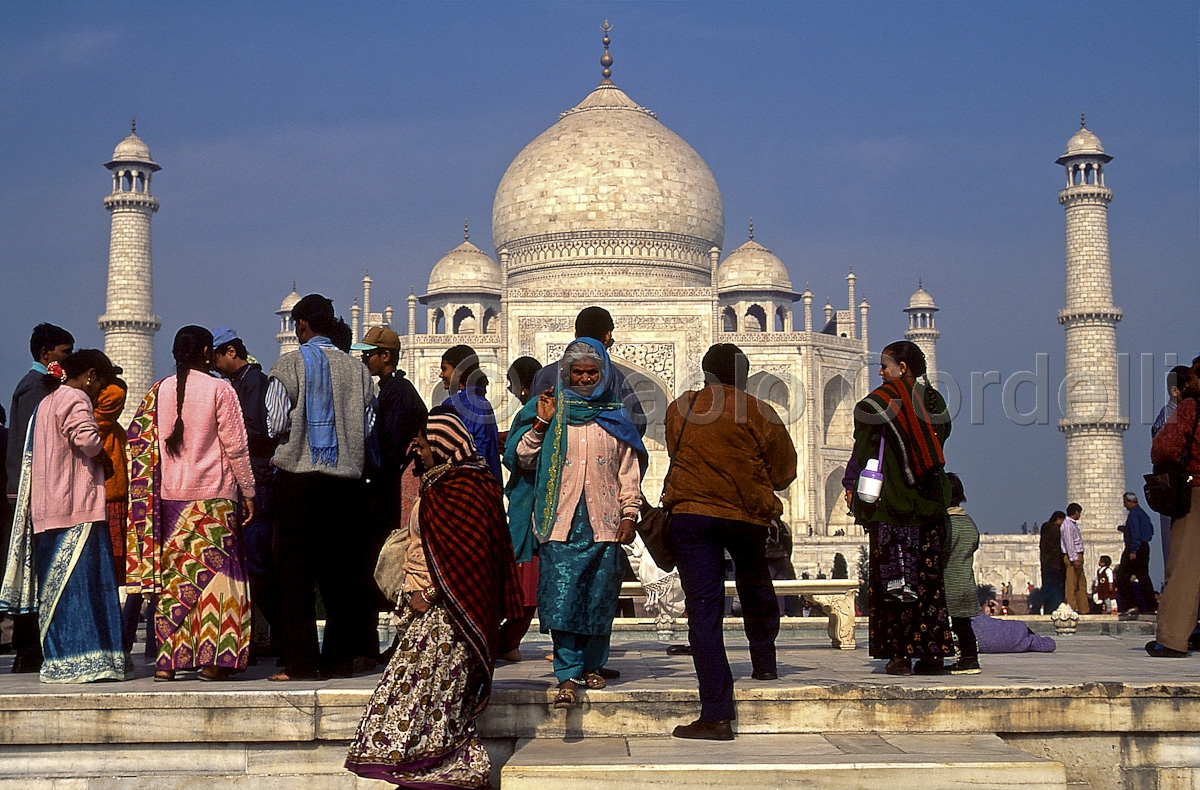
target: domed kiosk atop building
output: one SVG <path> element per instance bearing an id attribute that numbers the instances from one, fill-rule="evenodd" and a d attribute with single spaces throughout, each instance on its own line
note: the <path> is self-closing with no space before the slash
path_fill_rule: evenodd
<path id="1" fill-rule="evenodd" d="M 466 239 L 432 263 L 424 295 L 407 297 L 408 322 L 402 333 L 401 368 L 432 406 L 447 396 L 438 375 L 441 356 L 452 345 L 469 344 L 492 385 L 486 392 L 504 426 L 519 405 L 502 386 L 510 362 L 528 355 L 547 365 L 556 362 L 575 335 L 574 321 L 582 307 L 601 305 L 615 322 L 610 357 L 624 373 L 648 417 L 645 438 L 650 458 L 643 489 L 656 502 L 667 463 L 662 420 L 668 403 L 699 384 L 703 355 L 714 342 L 735 342 L 751 360 L 747 391 L 776 410 L 787 426 L 799 453 L 799 477 L 781 496 L 785 519 L 796 533 L 829 536 L 847 556 L 856 555 L 862 533 L 846 515 L 840 484 L 853 441 L 853 406 L 868 390 L 861 356 L 867 349 L 867 303 L 856 299 L 853 273 L 847 279 L 847 303 L 814 332 L 811 290 L 796 294 L 787 264 L 752 235 L 721 261 L 725 237 L 724 204 L 715 176 L 697 151 L 612 83 L 607 35 L 601 83 L 514 155 L 495 191 L 492 214 L 494 257 Z M 792 304 L 804 301 L 804 317 L 793 321 Z M 424 329 L 418 328 L 418 304 L 425 307 Z"/>

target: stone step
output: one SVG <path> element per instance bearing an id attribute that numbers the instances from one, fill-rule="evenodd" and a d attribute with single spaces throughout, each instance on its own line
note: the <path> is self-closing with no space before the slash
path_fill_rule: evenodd
<path id="1" fill-rule="evenodd" d="M 736 787 L 740 790 L 821 790 L 835 787 L 839 790 L 955 790 L 975 787 L 995 790 L 1066 787 L 1065 766 L 1011 747 L 996 735 L 892 734 L 830 734 L 744 735 L 731 742 L 687 741 L 666 737 L 532 739 L 519 741 L 515 752 L 501 771 L 501 790 L 625 790 L 629 788 L 685 790 L 711 790 L 715 787 Z"/>

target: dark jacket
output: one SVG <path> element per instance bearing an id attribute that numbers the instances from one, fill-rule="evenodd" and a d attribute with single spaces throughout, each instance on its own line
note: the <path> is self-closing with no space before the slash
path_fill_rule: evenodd
<path id="1" fill-rule="evenodd" d="M 9 412 L 11 435 L 6 454 L 6 468 L 8 476 L 7 487 L 7 494 L 16 494 L 20 479 L 21 463 L 28 424 L 36 408 L 52 391 L 46 384 L 44 374 L 31 369 L 19 382 L 14 392 Z"/>
<path id="2" fill-rule="evenodd" d="M 256 483 L 260 485 L 267 483 L 273 475 L 271 460 L 279 440 L 270 437 L 267 426 L 267 414 L 265 402 L 268 383 L 268 378 L 258 363 L 251 363 L 244 366 L 229 379 L 238 397 L 243 415 L 251 464 Z"/>
<path id="3" fill-rule="evenodd" d="M 406 464 L 409 445 L 424 426 L 429 412 L 426 405 L 413 385 L 407 379 L 404 370 L 397 371 L 380 377 L 376 423 L 376 430 L 382 470 L 399 470 Z"/>
<path id="4" fill-rule="evenodd" d="M 1040 563 L 1043 568 L 1047 567 L 1061 569 L 1063 565 L 1063 555 L 1061 547 L 1061 526 L 1053 521 L 1048 521 L 1041 525 L 1039 546 L 1040 550 Z"/>
<path id="5" fill-rule="evenodd" d="M 1144 545 L 1149 544 L 1153 536 L 1154 532 L 1151 520 L 1148 515 L 1138 504 L 1128 510 L 1124 528 L 1124 542 L 1128 551 L 1135 553 Z"/>
<path id="6" fill-rule="evenodd" d="M 797 473 L 797 455 L 790 436 L 771 406 L 733 387 L 722 385 L 708 385 L 697 393 L 687 392 L 666 409 L 666 447 L 674 462 L 665 485 L 663 502 L 674 513 L 689 513 L 768 526 L 783 513 L 783 507 L 775 492 L 784 489 L 795 480 Z M 684 415 L 689 405 L 693 417 L 685 424 Z"/>

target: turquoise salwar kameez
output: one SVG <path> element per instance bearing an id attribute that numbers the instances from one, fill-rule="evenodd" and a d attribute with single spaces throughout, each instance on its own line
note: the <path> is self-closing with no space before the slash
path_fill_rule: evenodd
<path id="1" fill-rule="evenodd" d="M 554 671 L 559 683 L 570 680 L 583 684 L 587 675 L 603 667 L 608 662 L 612 623 L 615 616 L 624 572 L 620 544 L 594 541 L 585 500 L 581 499 L 575 511 L 566 541 L 548 541 L 542 545 L 538 597 L 540 627 L 542 632 L 551 634 L 554 646 Z"/>

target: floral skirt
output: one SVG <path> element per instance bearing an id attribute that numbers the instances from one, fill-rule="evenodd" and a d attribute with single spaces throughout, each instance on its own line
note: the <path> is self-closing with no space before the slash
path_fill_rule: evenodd
<path id="1" fill-rule="evenodd" d="M 350 747 L 345 767 L 359 776 L 413 788 L 487 788 L 491 764 L 475 729 L 473 714 L 481 687 L 479 671 L 465 640 L 461 638 L 443 607 L 437 604 L 422 615 L 405 606 L 399 616 L 400 641 L 371 698 Z"/>
<path id="2" fill-rule="evenodd" d="M 869 580 L 868 603 L 870 656 L 881 659 L 908 658 L 935 660 L 947 657 L 953 652 L 948 610 L 944 592 L 941 552 L 943 533 L 942 523 L 921 526 L 915 565 L 915 581 L 912 585 L 917 600 L 910 602 L 903 602 L 887 595 L 880 570 L 882 561 L 878 528 L 869 529 Z"/>

